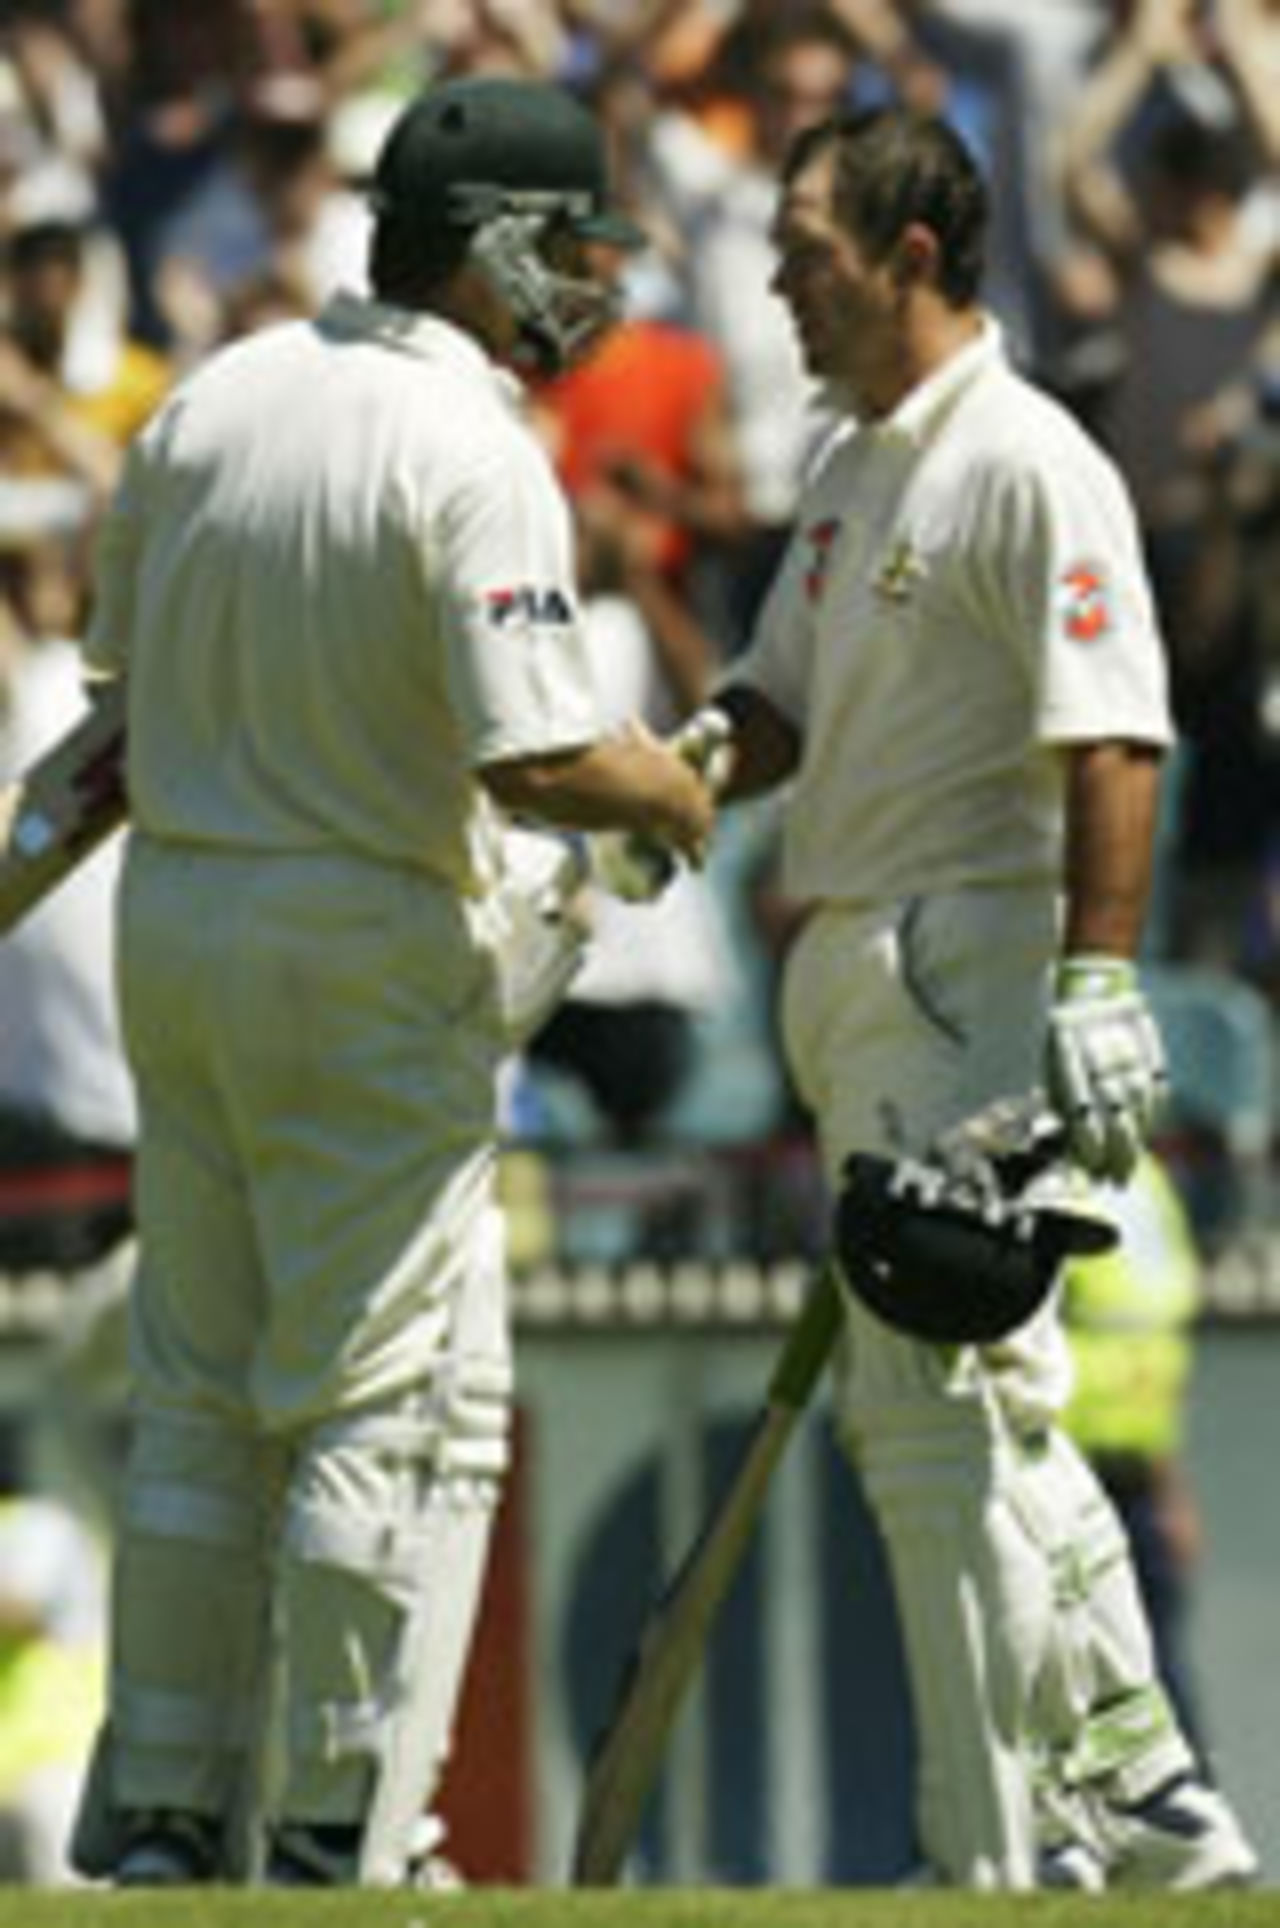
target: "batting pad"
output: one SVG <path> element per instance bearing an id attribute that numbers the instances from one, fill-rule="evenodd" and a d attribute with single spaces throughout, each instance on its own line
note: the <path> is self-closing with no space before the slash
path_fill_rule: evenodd
<path id="1" fill-rule="evenodd" d="M 1035 1698 L 1035 1727 L 1051 1773 L 1063 1790 L 1095 1785 L 1117 1802 L 1136 1802 L 1193 1765 L 1193 1757 L 1157 1679 L 1152 1642 L 1133 1567 L 1127 1536 L 1111 1502 L 1074 1444 L 1056 1428 L 1019 1447 L 1014 1502 L 1027 1533 L 1043 1551 L 1054 1593 L 1051 1635 Z"/>
<path id="2" fill-rule="evenodd" d="M 361 1823 L 360 1859 L 350 1878 L 372 1886 L 402 1884 L 418 1825 L 450 1746 L 454 1717 L 472 1636 L 507 1446 L 511 1374 L 506 1360 L 462 1355 L 417 1406 L 350 1416 L 318 1430 L 295 1471 L 287 1503 L 278 1590 L 285 1669 L 284 1773 L 275 1807 L 279 1823 Z"/>
<path id="3" fill-rule="evenodd" d="M 270 1541 L 282 1467 L 271 1452 L 228 1421 L 212 1413 L 195 1418 L 145 1406 L 139 1413 L 127 1472 L 116 1566 L 108 1786 L 97 1791 L 112 1807 L 180 1806 L 229 1819 L 241 1795 L 255 1748 L 255 1723 L 265 1663 Z"/>
<path id="4" fill-rule="evenodd" d="M 917 1824 L 922 1851 L 946 1885 L 977 1889 L 1030 1889 L 1036 1878 L 1036 1835 L 1025 1715 L 1046 1647 L 1052 1608 L 1047 1569 L 1008 1500 L 1008 1453 L 981 1400 L 904 1403 L 876 1414 L 861 1414 L 856 1432 L 847 1437 L 888 1554 L 911 1689 L 918 1745 Z"/>

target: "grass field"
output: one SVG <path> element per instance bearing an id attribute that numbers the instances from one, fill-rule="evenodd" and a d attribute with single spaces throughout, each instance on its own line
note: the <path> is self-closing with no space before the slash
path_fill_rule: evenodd
<path id="1" fill-rule="evenodd" d="M 54 1895 L 12 1891 L 0 1899 L 0 1928 L 788 1928 L 1112 1928 L 1280 1928 L 1280 1892 L 1241 1895 L 1060 1897 L 1045 1895 L 1023 1897 L 893 1892 L 665 1891 L 579 1893 L 489 1890 L 449 1896 L 341 1892 L 293 1896 L 210 1890 L 132 1895 L 91 1891 Z"/>

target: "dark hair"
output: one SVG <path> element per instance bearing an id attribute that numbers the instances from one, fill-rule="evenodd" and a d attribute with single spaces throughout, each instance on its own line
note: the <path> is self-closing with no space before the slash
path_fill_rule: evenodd
<path id="1" fill-rule="evenodd" d="M 783 14 L 763 13 L 755 25 L 755 37 L 752 52 L 757 63 L 762 66 L 787 55 L 797 48 L 822 45 L 844 58 L 852 70 L 859 53 L 858 43 L 842 19 L 820 0 L 815 0 L 813 5 L 791 5 Z"/>
<path id="2" fill-rule="evenodd" d="M 11 270 L 33 271 L 51 264 L 80 267 L 84 252 L 84 236 L 82 228 L 71 221 L 49 218 L 19 228 L 10 235 L 5 253 Z"/>
<path id="3" fill-rule="evenodd" d="M 977 298 L 984 270 L 990 196 L 970 149 L 943 119 L 898 107 L 885 107 L 841 114 L 803 130 L 793 142 L 783 166 L 783 181 L 789 182 L 823 151 L 835 150 L 833 210 L 839 223 L 875 260 L 888 253 L 909 224 L 918 223 L 929 228 L 939 241 L 939 289 L 955 307 L 968 305 Z"/>
<path id="4" fill-rule="evenodd" d="M 1184 191 L 1214 194 L 1235 202 L 1245 198 L 1255 174 L 1254 159 L 1248 137 L 1238 124 L 1222 127 L 1210 125 L 1189 113 L 1171 118 L 1153 134 L 1146 163 L 1148 181 L 1153 175 Z"/>
<path id="5" fill-rule="evenodd" d="M 734 92 L 749 95 L 759 90 L 763 68 L 797 49 L 821 44 L 842 57 L 852 70 L 859 49 L 848 27 L 820 0 L 801 0 L 780 14 L 745 8 L 725 31 L 712 58 L 713 80 Z"/>

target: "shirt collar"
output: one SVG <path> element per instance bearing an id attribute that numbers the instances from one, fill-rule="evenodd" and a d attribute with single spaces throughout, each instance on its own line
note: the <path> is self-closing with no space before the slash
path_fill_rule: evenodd
<path id="1" fill-rule="evenodd" d="M 878 423 L 866 425 L 879 437 L 905 441 L 919 448 L 928 440 L 944 416 L 983 371 L 1005 359 L 1003 331 L 993 317 L 984 314 L 978 335 L 951 356 L 902 400 L 894 411 Z"/>
<path id="2" fill-rule="evenodd" d="M 330 297 L 321 312 L 318 324 L 324 332 L 346 339 L 375 341 L 397 351 L 473 374 L 486 374 L 507 400 L 516 405 L 524 393 L 519 378 L 493 360 L 474 337 L 437 314 L 416 311 L 342 290 Z"/>

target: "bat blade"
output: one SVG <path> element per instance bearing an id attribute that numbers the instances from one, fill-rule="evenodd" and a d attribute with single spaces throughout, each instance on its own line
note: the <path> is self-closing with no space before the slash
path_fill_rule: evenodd
<path id="1" fill-rule="evenodd" d="M 8 931 L 89 855 L 125 819 L 127 808 L 123 777 L 125 732 L 123 687 L 112 685 L 97 699 L 89 713 L 11 783 L 0 789 L 0 935 Z"/>
<path id="2" fill-rule="evenodd" d="M 817 1281 L 773 1371 L 764 1406 L 729 1485 L 647 1621 L 620 1688 L 617 1704 L 589 1766 L 571 1874 L 575 1886 L 608 1886 L 617 1881 L 659 1767 L 669 1733 L 701 1659 L 715 1615 L 732 1582 L 761 1511 L 775 1469 L 833 1343 L 840 1319 L 838 1287 L 828 1270 Z"/>

